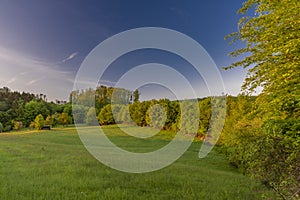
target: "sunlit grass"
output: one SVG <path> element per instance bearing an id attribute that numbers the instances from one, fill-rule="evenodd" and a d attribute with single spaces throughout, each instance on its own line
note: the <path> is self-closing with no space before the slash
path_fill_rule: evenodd
<path id="1" fill-rule="evenodd" d="M 83 146 L 78 136 L 75 128 L 60 128 L 49 131 L 33 131 L 17 132 L 6 134 L 0 134 L 0 199 L 117 199 L 261 199 L 263 195 L 272 194 L 263 185 L 241 174 L 234 168 L 229 165 L 225 157 L 212 151 L 205 159 L 199 159 L 198 154 L 201 142 L 194 142 L 185 154 L 173 164 L 161 170 L 144 174 L 132 174 L 120 172 L 109 168 L 94 159 Z M 160 148 L 169 142 L 173 137 L 171 133 L 164 131 L 157 135 L 148 139 L 138 139 L 130 137 L 123 133 L 115 126 L 104 127 L 105 132 L 113 142 L 125 149 L 138 152 L 145 152 Z"/>

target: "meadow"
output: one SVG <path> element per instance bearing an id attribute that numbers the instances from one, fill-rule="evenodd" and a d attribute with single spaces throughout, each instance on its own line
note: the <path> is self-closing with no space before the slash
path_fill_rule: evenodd
<path id="1" fill-rule="evenodd" d="M 230 165 L 225 156 L 218 153 L 215 149 L 204 159 L 199 159 L 198 154 L 201 142 L 195 141 L 179 160 L 171 165 L 158 171 L 141 174 L 132 174 L 117 171 L 102 164 L 89 154 L 81 142 L 75 128 L 57 128 L 50 131 L 35 131 L 31 130 L 0 134 L 0 200 L 11 199 L 88 199 L 244 199 L 275 199 L 274 193 L 259 182 L 242 174 L 235 168 Z M 172 133 L 163 130 L 157 135 L 147 140 L 134 138 L 126 135 L 116 126 L 104 127 L 105 132 L 114 143 L 125 149 L 138 152 L 145 152 L 160 148 L 169 142 L 172 137 Z"/>

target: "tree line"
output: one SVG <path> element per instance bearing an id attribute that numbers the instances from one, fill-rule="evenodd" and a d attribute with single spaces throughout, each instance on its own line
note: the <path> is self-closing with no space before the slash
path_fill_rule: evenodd
<path id="1" fill-rule="evenodd" d="M 55 126 L 59 124 L 64 125 L 64 126 L 73 122 L 72 115 L 72 109 L 70 103 L 60 103 L 65 101 L 50 102 L 47 102 L 46 95 L 42 94 L 37 95 L 29 93 L 23 92 L 11 91 L 8 87 L 0 88 L 0 132 L 15 130 L 20 130 L 20 129 L 28 127 L 40 129 L 42 126 L 40 125 L 48 125 Z M 42 118 L 44 120 L 37 120 Z"/>
<path id="2" fill-rule="evenodd" d="M 45 125 L 49 125 L 53 127 L 60 125 L 66 126 L 66 125 L 74 123 L 73 112 L 75 113 L 77 122 L 82 124 L 86 123 L 90 124 L 89 119 L 86 119 L 89 109 L 95 105 L 96 111 L 98 114 L 103 107 L 112 102 L 120 104 L 131 103 L 135 102 L 139 100 L 139 94 L 138 90 L 132 91 L 120 88 L 107 87 L 102 85 L 93 90 L 89 89 L 78 91 L 72 91 L 70 95 L 70 102 L 63 101 L 47 102 L 47 98 L 45 94 L 34 94 L 23 92 L 12 91 L 7 87 L 0 88 L 0 132 L 5 132 L 13 130 L 19 130 L 27 127 L 40 129 Z M 74 104 L 72 109 L 72 103 Z"/>

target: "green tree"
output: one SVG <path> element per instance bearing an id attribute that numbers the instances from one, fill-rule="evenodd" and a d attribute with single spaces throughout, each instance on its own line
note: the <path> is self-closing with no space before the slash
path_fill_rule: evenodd
<path id="1" fill-rule="evenodd" d="M 48 115 L 45 121 L 45 125 L 48 125 L 52 126 L 53 120 L 51 115 Z"/>
<path id="2" fill-rule="evenodd" d="M 64 107 L 63 112 L 68 114 L 70 117 L 72 114 L 72 105 L 68 103 L 69 104 L 65 104 Z"/>
<path id="3" fill-rule="evenodd" d="M 194 131 L 196 130 L 197 131 L 199 127 L 199 117 L 195 111 L 196 109 L 197 111 L 198 102 L 197 102 L 194 100 L 185 100 L 180 103 L 181 115 L 180 119 L 178 121 L 179 125 L 179 129 L 184 133 L 187 134 L 198 134 Z"/>
<path id="4" fill-rule="evenodd" d="M 41 130 L 44 125 L 45 125 L 45 123 L 43 115 L 39 114 L 40 115 L 37 115 L 34 121 L 35 123 L 35 128 L 39 130 Z"/>
<path id="5" fill-rule="evenodd" d="M 3 129 L 4 133 L 6 131 L 10 131 L 12 127 L 12 119 L 11 114 L 10 116 L 8 112 L 1 112 L 0 110 L 0 116 L 1 122 L 4 128 Z"/>
<path id="6" fill-rule="evenodd" d="M 232 42 L 238 41 L 242 41 L 246 42 L 246 47 L 236 50 L 230 54 L 234 57 L 242 55 L 247 55 L 242 59 L 225 68 L 228 69 L 240 66 L 245 68 L 249 68 L 247 77 L 243 86 L 243 90 L 247 92 L 252 92 L 259 87 L 263 88 L 262 98 L 257 99 L 263 101 L 262 110 L 275 114 L 284 117 L 300 115 L 300 92 L 300 51 L 300 20 L 300 1 L 296 0 L 268 1 L 270 0 L 248 0 L 238 12 L 242 14 L 246 15 L 250 8 L 254 7 L 255 13 L 253 17 L 245 16 L 239 22 L 239 31 L 229 35 L 228 38 L 233 38 Z"/>
<path id="7" fill-rule="evenodd" d="M 70 119 L 68 114 L 63 112 L 63 113 L 60 114 L 58 118 L 58 123 L 64 126 L 68 125 L 70 123 Z"/>
<path id="8" fill-rule="evenodd" d="M 115 123 L 119 124 L 124 122 L 125 119 L 121 119 L 124 117 L 122 111 L 123 113 L 122 107 L 126 107 L 126 105 L 124 104 L 113 104 L 111 107 Z"/>
<path id="9" fill-rule="evenodd" d="M 101 109 L 101 110 L 98 116 L 98 119 L 101 125 L 105 125 L 114 124 L 115 122 L 114 117 L 112 111 L 111 104 L 109 104 L 107 105 Z"/>
<path id="10" fill-rule="evenodd" d="M 146 113 L 146 120 L 147 124 L 153 127 L 161 129 L 164 127 L 167 118 L 167 114 L 166 108 L 162 105 L 153 101 L 152 101 Z"/>
<path id="11" fill-rule="evenodd" d="M 26 121 L 24 119 L 24 109 L 25 107 L 24 102 L 21 98 L 20 100 L 16 101 L 13 102 L 12 107 L 13 112 L 16 114 L 15 120 L 18 121 L 22 122 Z"/>
<path id="12" fill-rule="evenodd" d="M 4 128 L 1 122 L 0 123 L 0 133 L 4 132 L 3 131 L 3 127 Z"/>
<path id="13" fill-rule="evenodd" d="M 140 94 L 138 90 L 136 89 L 133 93 L 133 100 L 134 102 L 139 101 Z"/>
<path id="14" fill-rule="evenodd" d="M 299 168 L 300 158 L 299 154 L 300 150 L 300 118 L 299 120 L 300 112 L 300 43 L 300 1 L 296 0 L 268 1 L 270 0 L 247 0 L 238 12 L 245 15 L 254 9 L 255 14 L 250 17 L 245 16 L 239 22 L 239 31 L 228 36 L 234 39 L 232 42 L 238 41 L 242 41 L 246 42 L 246 47 L 236 50 L 230 54 L 234 57 L 245 55 L 244 58 L 225 68 L 228 69 L 240 66 L 248 69 L 248 73 L 242 88 L 244 92 L 250 94 L 261 87 L 263 92 L 256 98 L 254 109 L 245 117 L 238 120 L 235 139 L 239 141 L 233 149 L 233 157 L 238 157 L 238 165 L 252 175 L 261 179 L 281 195 L 285 199 L 290 199 L 299 197 L 300 187 L 300 173 Z"/>
<path id="15" fill-rule="evenodd" d="M 99 123 L 96 116 L 96 111 L 94 107 L 93 107 L 89 108 L 89 109 L 86 115 L 86 124 L 89 125 L 99 125 Z"/>
<path id="16" fill-rule="evenodd" d="M 100 110 L 106 105 L 108 104 L 107 89 L 107 87 L 102 85 L 98 87 L 97 86 L 96 92 L 95 103 L 95 107 Z"/>
<path id="17" fill-rule="evenodd" d="M 33 100 L 27 103 L 26 103 L 24 112 L 25 124 L 27 127 L 30 123 L 30 122 L 34 120 L 34 116 L 36 116 L 42 113 L 43 117 L 46 118 L 50 113 L 46 105 L 47 103 L 43 101 L 39 101 Z"/>
<path id="18" fill-rule="evenodd" d="M 73 105 L 72 107 L 72 111 L 74 119 L 74 122 L 78 124 L 84 124 L 86 119 L 88 109 L 89 109 L 88 107 L 81 105 Z"/>
<path id="19" fill-rule="evenodd" d="M 200 114 L 199 127 L 198 131 L 197 136 L 202 137 L 204 137 L 206 135 L 209 128 L 211 117 L 211 98 L 206 98 L 199 101 L 199 106 Z"/>
<path id="20" fill-rule="evenodd" d="M 58 123 L 58 120 L 60 116 L 60 114 L 56 112 L 57 113 L 55 113 L 51 116 L 52 118 L 52 127 L 56 127 Z"/>
<path id="21" fill-rule="evenodd" d="M 116 117 L 119 122 L 121 123 L 125 123 L 130 124 L 132 123 L 132 118 L 131 120 L 129 109 L 129 105 L 120 105 L 120 109 L 119 112 Z"/>
<path id="22" fill-rule="evenodd" d="M 142 102 L 137 101 L 132 104 L 130 104 L 129 109 L 131 117 L 134 123 L 139 126 L 145 126 L 147 125 L 146 118 L 146 113 L 150 105 L 150 101 L 146 101 Z"/>

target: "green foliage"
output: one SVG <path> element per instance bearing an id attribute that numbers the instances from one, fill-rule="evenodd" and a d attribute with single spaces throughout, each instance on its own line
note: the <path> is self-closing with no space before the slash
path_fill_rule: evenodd
<path id="1" fill-rule="evenodd" d="M 113 110 L 114 114 L 116 114 L 115 119 L 117 122 L 118 123 L 132 124 L 132 121 L 129 110 L 129 105 L 118 105 L 120 106 L 119 111 L 120 112 L 115 112 L 115 110 Z"/>
<path id="2" fill-rule="evenodd" d="M 60 114 L 57 120 L 59 124 L 63 125 L 64 126 L 68 125 L 71 121 L 69 115 L 68 114 L 63 112 L 63 113 Z"/>
<path id="3" fill-rule="evenodd" d="M 158 103 L 155 103 L 155 101 L 152 101 L 146 113 L 146 123 L 151 126 L 157 128 L 161 129 L 164 127 L 167 116 L 166 113 L 166 108 L 162 105 Z"/>
<path id="4" fill-rule="evenodd" d="M 56 127 L 59 122 L 58 122 L 60 115 L 59 113 L 55 113 L 51 116 L 52 120 L 52 127 Z"/>
<path id="5" fill-rule="evenodd" d="M 238 129 L 235 129 L 235 145 L 229 148 L 229 158 L 232 163 L 237 166 L 243 171 L 257 178 L 280 194 L 283 199 L 291 199 L 299 197 L 298 193 L 300 186 L 299 178 L 300 176 L 299 166 L 300 160 L 300 139 L 299 141 L 300 129 L 299 120 L 268 120 L 263 124 L 262 128 L 255 129 L 250 127 L 246 127 Z"/>
<path id="6" fill-rule="evenodd" d="M 70 97 L 72 104 L 81 105 L 89 107 L 93 107 L 95 103 L 95 107 L 100 110 L 105 106 L 110 103 L 117 104 L 127 104 L 131 102 L 133 97 L 137 102 L 139 98 L 139 94 L 138 90 L 137 90 L 133 92 L 129 90 L 122 88 L 107 87 L 103 85 L 97 87 L 96 90 L 90 88 L 85 90 L 79 91 L 73 91 L 70 95 Z"/>
<path id="7" fill-rule="evenodd" d="M 11 114 L 10 116 L 8 112 L 4 112 L 0 111 L 0 116 L 1 122 L 4 128 L 3 127 L 3 132 L 8 131 L 10 131 L 12 126 L 12 119 Z"/>
<path id="8" fill-rule="evenodd" d="M 33 100 L 29 102 L 25 105 L 25 108 L 24 115 L 26 126 L 28 126 L 29 125 L 31 121 L 33 121 L 35 116 L 39 115 L 41 112 L 44 118 L 46 118 L 49 114 L 50 116 L 50 112 L 47 107 L 45 102 L 43 101 L 39 101 Z"/>
<path id="9" fill-rule="evenodd" d="M 43 115 L 39 114 L 40 115 L 37 115 L 34 121 L 35 125 L 35 127 L 36 129 L 41 130 L 42 128 L 45 124 L 44 118 Z"/>
<path id="10" fill-rule="evenodd" d="M 205 136 L 205 135 L 207 132 L 209 127 L 211 116 L 211 98 L 206 98 L 199 101 L 199 106 L 200 114 L 199 127 L 197 135 L 201 137 Z"/>
<path id="11" fill-rule="evenodd" d="M 263 0 L 248 0 L 238 12 L 244 14 L 252 7 L 254 7 L 256 15 L 252 17 L 243 17 L 239 23 L 239 32 L 227 36 L 233 38 L 233 41 L 241 40 L 246 42 L 246 47 L 231 53 L 234 57 L 241 55 L 246 54 L 245 58 L 234 63 L 225 69 L 240 66 L 251 69 L 248 70 L 248 75 L 243 86 L 244 90 L 252 92 L 259 87 L 263 87 L 263 96 L 270 97 L 268 102 L 269 106 L 263 108 L 269 108 L 268 112 L 282 112 L 280 104 L 286 102 L 284 110 L 291 115 L 296 112 L 299 117 L 299 110 L 300 70 L 300 28 L 299 30 L 300 22 L 298 19 L 300 18 L 300 1 L 296 0 L 273 1 Z"/>
<path id="12" fill-rule="evenodd" d="M 196 130 L 197 132 L 199 125 L 199 120 L 200 114 L 199 110 L 198 112 L 196 111 L 200 109 L 199 108 L 198 102 L 197 102 L 194 100 L 185 100 L 180 103 L 181 108 L 181 115 L 179 120 L 178 121 L 179 125 L 180 124 L 179 128 L 183 133 L 190 134 L 196 134 L 198 133 L 194 131 Z"/>
<path id="13" fill-rule="evenodd" d="M 134 123 L 139 126 L 147 126 L 146 117 L 146 113 L 150 105 L 150 102 L 148 101 L 141 102 L 137 101 L 135 102 L 129 106 L 129 109 L 131 117 Z"/>
<path id="14" fill-rule="evenodd" d="M 23 128 L 23 123 L 20 121 L 13 121 L 13 129 L 17 131 Z"/>
<path id="15" fill-rule="evenodd" d="M 111 104 L 106 105 L 104 108 L 102 108 L 98 116 L 98 119 L 101 125 L 104 125 L 115 124 L 114 116 L 113 115 L 112 111 Z"/>
<path id="16" fill-rule="evenodd" d="M 4 132 L 3 131 L 3 127 L 4 128 L 1 122 L 0 123 L 0 133 Z"/>
<path id="17" fill-rule="evenodd" d="M 99 123 L 96 117 L 96 111 L 94 107 L 93 107 L 89 108 L 89 109 L 86 115 L 86 124 L 89 125 L 99 125 Z"/>
<path id="18" fill-rule="evenodd" d="M 72 114 L 72 105 L 68 103 L 69 104 L 65 104 L 63 107 L 63 113 L 67 113 L 70 117 Z"/>
<path id="19" fill-rule="evenodd" d="M 45 120 L 45 125 L 49 125 L 52 126 L 53 122 L 53 120 L 52 116 L 48 115 L 46 119 Z"/>
<path id="20" fill-rule="evenodd" d="M 83 124 L 85 123 L 86 115 L 87 117 L 87 112 L 89 108 L 85 106 L 79 105 L 73 105 L 72 110 L 73 116 L 74 118 L 74 122 L 78 124 Z"/>
<path id="21" fill-rule="evenodd" d="M 0 109 L 1 115 L 0 113 L 0 118 L 4 126 L 4 131 L 8 131 L 11 129 L 8 127 L 12 127 L 14 125 L 10 122 L 13 120 L 14 121 L 19 121 L 23 123 L 23 125 L 26 125 L 24 115 L 25 110 L 24 109 L 24 105 L 31 100 L 34 99 L 34 95 L 27 93 L 12 92 L 10 89 L 3 87 L 5 88 L 0 88 Z"/>
<path id="22" fill-rule="evenodd" d="M 246 41 L 246 47 L 231 53 L 232 57 L 236 57 L 244 54 L 246 55 L 243 59 L 239 60 L 225 69 L 241 66 L 245 68 L 249 68 L 247 77 L 243 86 L 243 90 L 250 93 L 262 86 L 262 92 L 256 99 L 252 107 L 245 107 L 249 109 L 240 109 L 240 107 L 247 104 L 240 101 L 237 105 L 237 109 L 233 112 L 245 112 L 243 113 L 230 116 L 226 123 L 224 144 L 229 147 L 229 154 L 230 158 L 235 164 L 246 172 L 262 180 L 280 194 L 282 198 L 287 199 L 299 198 L 300 187 L 299 160 L 300 154 L 299 144 L 300 138 L 299 130 L 300 102 L 300 34 L 300 1 L 294 0 L 271 1 L 265 0 L 248 0 L 239 11 L 239 13 L 245 14 L 254 8 L 255 15 L 251 17 L 243 17 L 239 23 L 239 32 L 228 35 L 235 41 Z M 230 133 L 229 127 L 233 128 Z M 234 118 L 236 122 L 234 126 Z"/>
<path id="23" fill-rule="evenodd" d="M 17 129 L 30 126 L 31 122 L 33 122 L 35 118 L 38 114 L 42 114 L 44 118 L 51 116 L 55 113 L 62 113 L 64 109 L 67 113 L 71 113 L 70 104 L 62 104 L 62 105 L 51 102 L 50 103 L 46 102 L 46 95 L 42 94 L 36 95 L 24 92 L 20 93 L 16 91 L 11 91 L 8 87 L 0 88 L 0 116 L 1 122 L 4 126 L 3 131 L 9 131 L 12 129 L 17 128 Z M 22 123 L 22 126 L 17 125 L 12 122 L 18 122 Z"/>
<path id="24" fill-rule="evenodd" d="M 255 177 L 261 179 L 265 183 L 271 187 L 280 194 L 283 198 L 288 199 L 299 198 L 298 192 L 300 188 L 300 173 L 299 169 L 300 157 L 300 150 L 299 141 L 295 142 L 294 140 L 288 139 L 283 136 L 277 136 L 265 134 L 264 133 L 257 137 L 256 136 L 255 147 L 251 149 L 254 151 L 248 154 L 253 157 L 249 163 L 248 173 L 249 172 Z"/>
<path id="25" fill-rule="evenodd" d="M 139 101 L 140 94 L 138 90 L 135 90 L 133 93 L 133 100 L 134 102 Z"/>
<path id="26" fill-rule="evenodd" d="M 127 104 L 131 102 L 131 97 L 132 99 L 133 92 L 130 91 L 122 88 L 114 88 L 110 87 L 109 89 L 108 87 L 108 92 L 111 93 L 112 93 L 111 96 L 111 103 L 114 104 Z"/>
<path id="27" fill-rule="evenodd" d="M 32 121 L 29 126 L 30 129 L 34 129 L 36 126 L 34 121 Z"/>
<path id="28" fill-rule="evenodd" d="M 126 106 L 125 104 L 113 104 L 111 107 L 112 111 L 111 109 L 114 119 L 115 123 L 119 123 L 117 124 L 125 122 L 124 120 L 126 119 L 122 118 L 126 116 L 122 116 L 125 114 L 121 112 L 121 108 L 123 107 L 127 107 Z"/>

